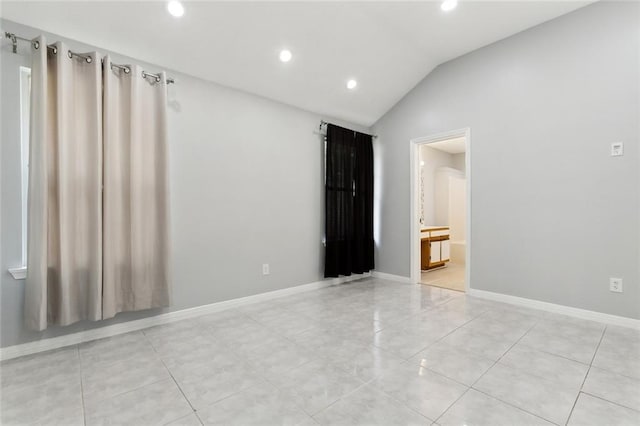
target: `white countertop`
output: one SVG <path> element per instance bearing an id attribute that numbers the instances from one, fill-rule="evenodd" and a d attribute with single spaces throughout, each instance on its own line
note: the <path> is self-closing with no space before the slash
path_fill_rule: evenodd
<path id="1" fill-rule="evenodd" d="M 421 228 L 421 232 L 425 232 L 435 230 L 449 230 L 449 226 L 435 226 L 431 225 L 433 226 L 424 226 Z"/>

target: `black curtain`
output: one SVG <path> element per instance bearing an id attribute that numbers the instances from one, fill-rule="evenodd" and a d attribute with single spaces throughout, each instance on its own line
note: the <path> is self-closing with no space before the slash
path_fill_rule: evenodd
<path id="1" fill-rule="evenodd" d="M 342 275 L 360 274 L 374 269 L 373 208 L 373 157 L 372 136 L 347 129 L 328 123 L 326 143 L 326 170 L 325 235 L 326 239 L 325 258 L 325 277 L 335 277 Z"/>

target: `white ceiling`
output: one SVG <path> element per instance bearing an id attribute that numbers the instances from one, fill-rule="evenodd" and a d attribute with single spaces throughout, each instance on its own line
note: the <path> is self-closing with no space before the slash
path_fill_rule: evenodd
<path id="1" fill-rule="evenodd" d="M 2 1 L 0 15 L 4 18 L 195 76 L 286 103 L 303 109 L 369 126 L 378 119 L 439 64 L 586 5 L 593 1 L 509 1 L 487 2 L 460 0 L 458 7 L 448 14 L 440 10 L 440 1 L 332 2 L 195 2 L 185 1 L 185 15 L 177 20 L 166 12 L 166 2 L 148 1 L 139 2 L 87 1 L 57 2 Z M 293 52 L 293 60 L 286 64 L 279 62 L 278 53 L 284 46 Z M 345 83 L 350 77 L 358 80 L 358 88 L 353 91 L 346 90 Z"/>
<path id="2" fill-rule="evenodd" d="M 451 154 L 455 154 L 464 153 L 466 150 L 466 140 L 463 136 L 458 138 L 455 138 L 441 141 L 429 144 L 424 146 L 446 152 Z"/>

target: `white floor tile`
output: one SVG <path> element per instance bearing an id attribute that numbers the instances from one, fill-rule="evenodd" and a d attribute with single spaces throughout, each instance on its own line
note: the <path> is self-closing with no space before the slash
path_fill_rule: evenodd
<path id="1" fill-rule="evenodd" d="M 286 397 L 304 410 L 308 415 L 313 415 L 326 408 L 341 398 L 364 384 L 364 382 L 334 364 L 321 361 L 312 361 L 270 380 Z"/>
<path id="2" fill-rule="evenodd" d="M 563 325 L 556 321 L 552 322 L 544 322 L 539 323 L 521 339 L 521 343 L 536 349 L 571 359 L 586 364 L 590 364 L 600 341 L 602 336 L 602 330 L 577 326 L 570 323 Z"/>
<path id="3" fill-rule="evenodd" d="M 86 426 L 97 425 L 140 425 L 163 424 L 185 417 L 193 411 L 172 379 L 167 379 L 114 397 L 99 401 L 85 402 Z"/>
<path id="4" fill-rule="evenodd" d="M 516 343 L 517 338 L 500 335 L 494 335 L 485 333 L 478 330 L 473 330 L 463 327 L 455 330 L 441 341 L 449 345 L 463 348 L 480 356 L 494 360 L 498 360 L 512 345 Z"/>
<path id="5" fill-rule="evenodd" d="M 437 330 L 427 331 L 408 331 L 399 327 L 384 329 L 376 334 L 371 343 L 376 346 L 405 360 L 415 355 L 440 339 L 446 334 L 446 331 Z"/>
<path id="6" fill-rule="evenodd" d="M 462 348 L 450 346 L 445 343 L 437 343 L 421 352 L 409 361 L 436 372 L 460 383 L 470 386 L 474 383 L 494 364 L 493 360 L 479 356 Z"/>
<path id="7" fill-rule="evenodd" d="M 492 367 L 473 387 L 495 398 L 505 402 L 557 424 L 564 424 L 569 416 L 572 406 L 579 392 L 579 388 L 569 387 L 563 387 L 553 381 L 529 374 L 522 370 L 499 363 Z"/>
<path id="8" fill-rule="evenodd" d="M 380 376 L 385 370 L 403 364 L 404 360 L 392 354 L 374 346 L 363 347 L 349 356 L 335 356 L 329 355 L 327 359 L 342 369 L 350 373 L 366 383 L 376 377 Z"/>
<path id="9" fill-rule="evenodd" d="M 57 374 L 78 373 L 80 366 L 78 349 L 76 345 L 72 346 L 9 360 L 0 363 L 0 380 L 3 386 L 37 384 L 42 383 L 42 380 L 52 379 L 54 381 Z"/>
<path id="10" fill-rule="evenodd" d="M 266 383 L 240 392 L 198 411 L 198 415 L 205 425 L 297 425 L 308 420 L 308 415 L 272 385 Z"/>
<path id="11" fill-rule="evenodd" d="M 108 338 L 96 340 L 79 345 L 79 352 L 81 365 L 97 369 L 110 364 L 138 358 L 155 356 L 155 352 L 153 348 L 142 332 L 133 332 Z"/>
<path id="12" fill-rule="evenodd" d="M 253 366 L 257 366 L 265 377 L 276 377 L 292 369 L 317 359 L 313 352 L 305 349 L 291 342 L 282 342 L 280 346 L 259 347 L 255 349 L 244 351 L 239 354 L 242 360 Z"/>
<path id="13" fill-rule="evenodd" d="M 608 326 L 605 332 L 593 362 L 593 366 L 615 372 L 622 375 L 640 380 L 640 332 L 630 329 Z"/>
<path id="14" fill-rule="evenodd" d="M 464 329 L 476 332 L 487 334 L 494 336 L 501 336 L 508 339 L 513 342 L 516 341 L 526 334 L 533 324 L 529 321 L 522 321 L 506 318 L 494 318 L 488 315 L 492 312 L 486 314 L 474 319 L 463 326 Z"/>
<path id="15" fill-rule="evenodd" d="M 201 409 L 234 394 L 254 386 L 265 383 L 265 381 L 257 371 L 257 370 L 246 364 L 238 362 L 233 365 L 224 368 L 210 369 L 206 367 L 173 375 L 187 399 L 196 410 Z"/>
<path id="16" fill-rule="evenodd" d="M 412 410 L 370 385 L 365 385 L 313 417 L 320 425 L 350 425 L 389 426 L 430 425 L 431 421 Z"/>
<path id="17" fill-rule="evenodd" d="M 170 422 L 165 425 L 167 426 L 202 426 L 202 424 L 196 414 L 191 414 L 176 420 Z"/>
<path id="18" fill-rule="evenodd" d="M 99 368 L 95 368 L 90 365 L 83 367 L 82 376 L 82 380 L 83 396 L 85 403 L 89 403 L 102 400 L 125 392 L 131 391 L 146 385 L 170 378 L 169 373 L 162 362 L 156 357 L 140 357 L 140 358 L 120 361 L 103 366 Z"/>
<path id="19" fill-rule="evenodd" d="M 67 421 L 71 424 L 82 424 L 83 414 L 81 387 L 78 374 L 75 379 L 70 381 L 62 380 L 41 385 L 32 385 L 12 389 L 8 392 L 3 392 L 0 396 L 0 425 L 20 425 L 38 423 L 42 424 L 55 423 L 63 424 Z"/>
<path id="20" fill-rule="evenodd" d="M 190 346 L 188 350 L 174 352 L 170 355 L 162 356 L 162 360 L 171 373 L 176 377 L 196 371 L 206 369 L 210 374 L 235 365 L 240 362 L 239 357 L 226 346 L 208 342 L 204 342 L 199 345 Z"/>
<path id="21" fill-rule="evenodd" d="M 474 390 L 470 388 L 452 407 L 447 410 L 445 414 L 438 419 L 437 423 L 442 426 L 509 426 L 513 425 L 524 426 L 552 426 L 553 424 L 539 417 L 538 417 Z"/>
<path id="22" fill-rule="evenodd" d="M 80 376 L 80 362 L 77 346 L 69 347 L 6 361 L 0 364 L 0 395 L 9 396 L 19 394 L 21 389 L 32 387 L 39 387 L 62 382 L 77 382 Z"/>
<path id="23" fill-rule="evenodd" d="M 561 386 L 579 389 L 585 379 L 589 366 L 566 358 L 537 350 L 522 344 L 517 344 L 501 358 L 499 362 L 524 371 L 530 374 L 538 376 L 542 378 L 551 380 Z"/>
<path id="24" fill-rule="evenodd" d="M 636 426 L 640 424 L 640 412 L 626 408 L 592 396 L 581 393 L 578 399 L 568 422 L 568 426 L 601 426 L 605 425 L 626 426 Z"/>
<path id="25" fill-rule="evenodd" d="M 434 421 L 469 388 L 443 376 L 414 364 L 408 363 L 389 369 L 372 382 L 374 386 L 428 418 Z"/>
<path id="26" fill-rule="evenodd" d="M 595 367 L 591 367 L 586 380 L 582 389 L 586 393 L 635 410 L 640 412 L 640 380 L 624 376 Z"/>

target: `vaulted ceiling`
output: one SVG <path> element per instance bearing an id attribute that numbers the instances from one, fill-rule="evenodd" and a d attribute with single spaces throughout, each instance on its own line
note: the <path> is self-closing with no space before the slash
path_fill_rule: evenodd
<path id="1" fill-rule="evenodd" d="M 167 13 L 166 2 L 142 1 L 2 2 L 0 15 L 4 18 L 198 77 L 279 101 L 307 110 L 368 126 L 378 119 L 439 64 L 586 5 L 592 1 L 505 1 L 489 2 L 460 0 L 457 8 L 449 12 L 441 11 L 440 1 L 306 2 L 184 1 L 185 15 L 177 19 Z M 284 47 L 292 52 L 294 58 L 288 63 L 279 62 L 278 55 Z M 355 90 L 345 88 L 348 79 L 356 79 L 358 84 Z"/>

